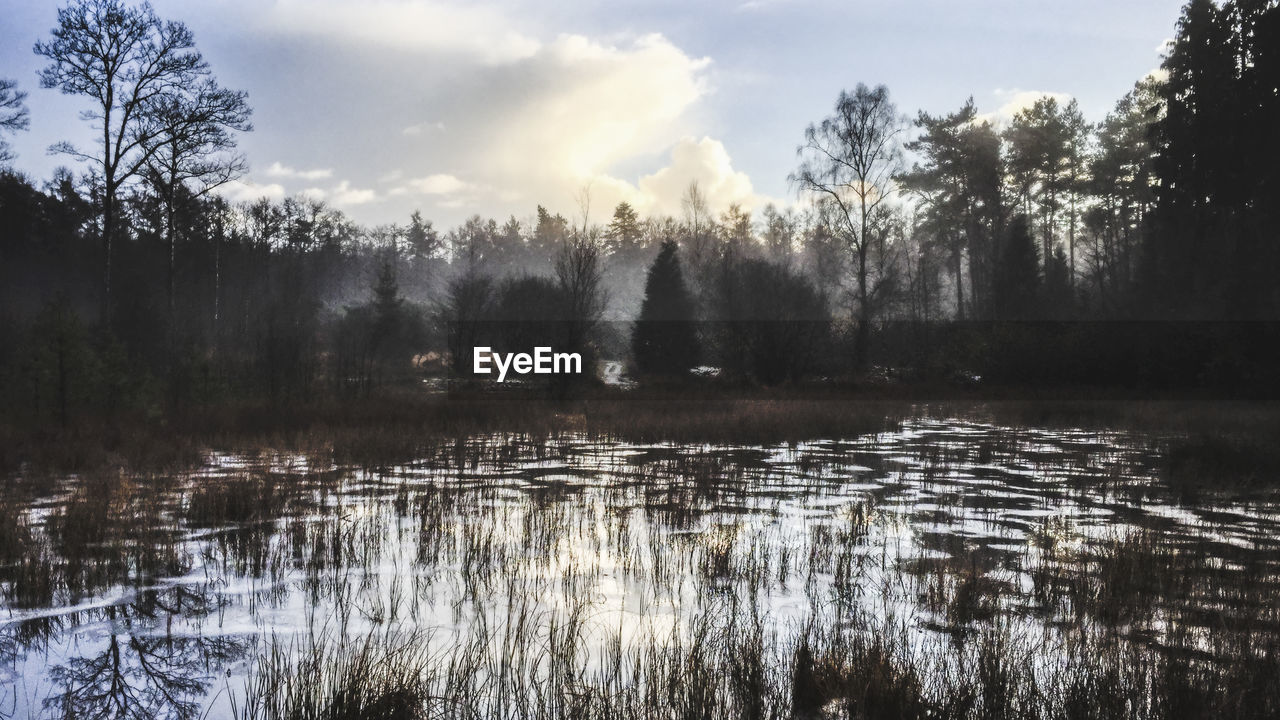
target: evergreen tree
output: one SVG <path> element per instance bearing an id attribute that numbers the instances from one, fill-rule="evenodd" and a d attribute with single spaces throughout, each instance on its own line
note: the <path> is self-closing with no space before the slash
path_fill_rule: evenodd
<path id="1" fill-rule="evenodd" d="M 1019 213 L 1010 223 L 996 272 L 995 285 L 995 312 L 998 319 L 1025 319 L 1033 315 L 1039 288 L 1039 260 L 1035 241 L 1032 237 L 1027 216 Z"/>
<path id="2" fill-rule="evenodd" d="M 439 234 L 430 220 L 424 220 L 420 212 L 415 210 L 411 215 L 409 226 L 406 233 L 410 251 L 415 259 L 422 260 L 427 260 L 435 257 L 441 251 L 441 242 Z"/>
<path id="3" fill-rule="evenodd" d="M 693 297 L 685 284 L 675 241 L 669 239 L 663 242 L 660 252 L 648 272 L 643 303 L 632 335 L 632 350 L 637 365 L 641 373 L 661 375 L 678 375 L 686 372 L 696 364 L 700 353 L 694 322 L 696 308 Z"/>
<path id="4" fill-rule="evenodd" d="M 612 220 L 609 225 L 606 234 L 613 252 L 633 252 L 640 243 L 642 236 L 638 214 L 628 202 L 621 202 L 616 208 Z"/>

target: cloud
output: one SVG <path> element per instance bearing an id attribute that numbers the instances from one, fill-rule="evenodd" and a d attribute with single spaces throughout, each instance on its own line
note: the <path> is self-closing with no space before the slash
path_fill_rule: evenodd
<path id="1" fill-rule="evenodd" d="M 770 202 L 781 205 L 786 202 L 756 194 L 748 174 L 734 169 L 728 152 L 720 141 L 707 137 L 699 139 L 684 137 L 670 149 L 668 163 L 654 172 L 643 175 L 634 183 L 606 174 L 595 176 L 578 188 L 579 192 L 584 189 L 590 193 L 590 222 L 606 223 L 618 202 L 627 201 L 643 215 L 680 217 L 683 213 L 683 199 L 691 183 L 696 181 L 711 213 L 719 214 L 735 203 L 748 210 L 761 207 Z M 581 212 L 576 204 L 571 210 Z"/>
<path id="2" fill-rule="evenodd" d="M 321 201 L 342 209 L 345 209 L 374 202 L 380 199 L 375 191 L 368 189 L 361 189 L 353 187 L 349 181 L 343 180 L 336 185 L 328 188 L 315 186 L 303 188 L 295 194 L 316 201 Z"/>
<path id="3" fill-rule="evenodd" d="M 330 200 L 335 206 L 346 207 L 374 202 L 378 199 L 376 192 L 370 189 L 359 189 L 352 187 L 348 181 L 344 180 L 330 191 Z"/>
<path id="4" fill-rule="evenodd" d="M 761 203 L 755 193 L 750 179 L 746 173 L 734 169 L 729 154 L 721 142 L 705 136 L 700 141 L 685 137 L 671 150 L 671 163 L 665 167 L 640 179 L 638 185 L 642 207 L 664 214 L 678 215 L 682 209 L 682 200 L 691 182 L 697 182 L 712 212 L 721 212 L 734 202 L 749 208 Z"/>
<path id="5" fill-rule="evenodd" d="M 405 51 L 465 55 L 489 64 L 501 64 L 528 57 L 538 51 L 540 44 L 537 40 L 515 29 L 508 16 L 496 9 L 458 2 L 442 2 L 438 0 L 366 0 L 359 2 L 340 0 L 279 0 L 263 15 L 268 28 L 284 33 L 310 35 L 342 42 L 394 48 Z"/>
<path id="6" fill-rule="evenodd" d="M 247 180 L 234 180 L 220 186 L 215 192 L 231 203 L 242 202 L 251 202 L 264 197 L 273 200 L 279 200 L 286 195 L 285 187 L 277 183 L 260 184 Z"/>
<path id="7" fill-rule="evenodd" d="M 332 176 L 333 171 L 329 169 L 298 170 L 284 165 L 279 162 L 274 162 L 266 169 L 265 174 L 271 177 L 308 180 L 326 179 Z"/>
<path id="8" fill-rule="evenodd" d="M 409 181 L 409 188 L 418 193 L 428 195 L 450 195 L 472 189 L 472 185 L 450 174 L 435 174 Z"/>
<path id="9" fill-rule="evenodd" d="M 402 134 L 408 136 L 418 136 L 432 130 L 438 131 L 442 131 L 446 128 L 443 122 L 437 121 L 435 122 L 425 122 L 412 125 L 406 127 L 402 130 Z"/>
<path id="10" fill-rule="evenodd" d="M 1070 94 L 1058 92 L 1042 91 L 1011 90 L 997 89 L 994 93 L 998 99 L 1004 99 L 1003 104 L 993 112 L 977 114 L 976 122 L 989 122 L 996 127 L 1003 127 L 1008 125 L 1019 111 L 1032 107 L 1039 100 L 1046 97 L 1056 99 L 1060 106 L 1070 102 L 1073 98 Z"/>
<path id="11" fill-rule="evenodd" d="M 488 216 L 527 215 L 538 203 L 557 213 L 575 214 L 577 191 L 591 185 L 595 218 L 622 198 L 655 212 L 680 213 L 679 197 L 696 176 L 714 206 L 722 205 L 721 196 L 749 202 L 753 195 L 746 174 L 734 170 L 721 143 L 701 137 L 700 101 L 711 93 L 710 58 L 691 55 L 660 34 L 618 34 L 605 38 L 566 33 L 538 40 L 516 14 L 431 0 L 415 3 L 393 0 L 340 3 L 335 0 L 282 0 L 268 13 L 271 30 L 296 37 L 315 37 L 320 48 L 341 43 L 361 50 L 342 54 L 344 61 L 331 68 L 335 78 L 357 83 L 359 102 L 339 108 L 314 141 L 330 149 L 326 160 L 351 180 L 377 187 L 379 191 L 325 188 L 326 199 L 336 205 L 341 194 L 359 218 L 405 216 L 421 201 L 440 209 L 438 222 L 456 222 L 473 211 Z M 272 164 L 269 176 L 315 187 L 333 174 Z M 339 130 L 353 121 L 367 129 L 356 138 Z M 371 76 L 397 79 L 386 83 L 361 82 Z"/>
<path id="12" fill-rule="evenodd" d="M 493 74 L 482 92 L 482 100 L 493 109 L 485 160 L 503 172 L 524 174 L 549 169 L 586 178 L 638 153 L 655 152 L 671 143 L 674 124 L 708 90 L 703 74 L 710 60 L 690 57 L 660 35 L 645 35 L 622 47 L 603 44 L 578 35 L 562 35 L 536 54 L 501 74 Z"/>
<path id="13" fill-rule="evenodd" d="M 455 175 L 421 177 L 418 192 L 452 192 L 455 198 L 462 197 L 459 176 L 474 187 L 488 190 L 474 199 L 490 206 L 469 208 L 484 213 L 503 212 L 491 204 L 501 199 L 510 211 L 530 212 L 536 202 L 556 211 L 570 212 L 576 208 L 575 194 L 590 183 L 594 191 L 610 196 L 627 194 L 624 190 L 610 191 L 618 166 L 643 167 L 643 161 L 659 157 L 692 130 L 691 110 L 710 91 L 704 74 L 711 60 L 689 56 L 661 35 L 645 35 L 609 44 L 577 35 L 561 35 L 526 59 L 479 73 L 464 95 L 451 96 L 444 121 L 450 128 L 449 139 L 430 148 L 430 162 L 453 168 Z"/>

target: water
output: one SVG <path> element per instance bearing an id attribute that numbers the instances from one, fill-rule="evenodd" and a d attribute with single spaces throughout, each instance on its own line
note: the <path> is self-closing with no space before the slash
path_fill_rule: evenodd
<path id="1" fill-rule="evenodd" d="M 498 435 L 445 444 L 417 462 L 379 470 L 340 467 L 291 455 L 212 456 L 200 471 L 176 478 L 68 478 L 51 492 L 25 494 L 6 509 L 3 613 L 0 617 L 0 712 L 7 716 L 226 717 L 246 704 L 246 685 L 274 650 L 299 655 L 318 638 L 352 639 L 413 631 L 431 654 L 502 657 L 544 680 L 569 627 L 572 663 L 583 673 L 605 673 L 610 661 L 650 648 L 686 643 L 710 626 L 731 633 L 736 618 L 750 616 L 774 650 L 806 628 L 859 621 L 890 632 L 933 673 L 958 672 L 947 654 L 991 626 L 1038 638 L 1033 663 L 1053 668 L 1083 629 L 1102 628 L 1145 650 L 1230 662 L 1226 632 L 1275 638 L 1280 504 L 1271 495 L 1176 497 L 1160 482 L 1160 439 L 1131 434 L 999 427 L 962 421 L 911 420 L 890 434 L 776 446 L 637 445 L 572 437 L 545 442 Z M 536 649 L 541 656 L 516 662 L 513 648 Z"/>

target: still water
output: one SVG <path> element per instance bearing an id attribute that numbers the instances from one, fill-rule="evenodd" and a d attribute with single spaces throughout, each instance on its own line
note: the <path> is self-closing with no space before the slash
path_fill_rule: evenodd
<path id="1" fill-rule="evenodd" d="M 71 477 L 39 490 L 15 491 L 3 508 L 3 606 L 0 610 L 0 717 L 232 717 L 255 703 L 254 679 L 327 643 L 328 648 L 378 638 L 414 638 L 445 678 L 467 662 L 469 702 L 497 711 L 504 687 L 551 682 L 558 656 L 586 678 L 625 658 L 638 668 L 651 649 L 703 641 L 747 618 L 761 635 L 766 665 L 786 666 L 787 643 L 805 629 L 855 621 L 886 633 L 928 673 L 957 673 L 956 649 L 991 626 L 1032 640 L 1029 662 L 1047 673 L 1085 629 L 1099 629 L 1145 651 L 1229 662 L 1240 636 L 1279 635 L 1280 504 L 1273 495 L 1171 494 L 1160 478 L 1162 438 L 1098 431 L 1002 427 L 966 421 L 915 419 L 881 435 L 773 446 L 639 445 L 570 436 L 549 440 L 497 435 L 444 443 L 419 461 L 383 468 L 336 467 L 327 461 L 287 454 L 213 455 L 199 471 L 178 477 Z"/>

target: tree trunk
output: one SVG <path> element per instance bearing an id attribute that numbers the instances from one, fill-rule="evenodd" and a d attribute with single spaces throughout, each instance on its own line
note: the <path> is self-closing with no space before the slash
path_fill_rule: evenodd
<path id="1" fill-rule="evenodd" d="M 103 211 L 102 240 L 104 258 L 103 263 L 103 281 L 100 311 L 100 321 L 104 328 L 108 328 L 110 320 L 112 267 L 112 236 L 114 228 L 114 189 L 104 182 Z"/>

